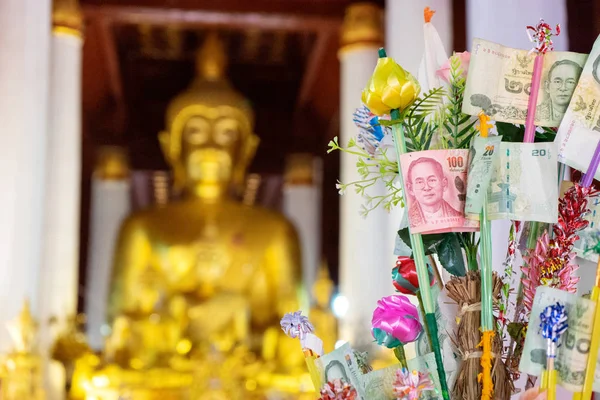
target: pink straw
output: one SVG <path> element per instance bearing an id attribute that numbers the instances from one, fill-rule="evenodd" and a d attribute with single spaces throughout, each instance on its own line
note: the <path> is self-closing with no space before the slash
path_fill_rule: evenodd
<path id="1" fill-rule="evenodd" d="M 532 80 L 530 94 L 528 102 L 528 108 L 525 127 L 524 142 L 527 143 L 533 143 L 535 136 L 535 118 L 538 95 L 540 85 L 543 66 L 543 53 L 538 53 L 535 59 L 534 64 Z"/>
<path id="2" fill-rule="evenodd" d="M 581 187 L 589 187 L 593 180 L 596 172 L 600 163 L 600 141 L 599 141 L 596 148 L 594 153 L 587 171 L 584 175 L 581 181 Z"/>

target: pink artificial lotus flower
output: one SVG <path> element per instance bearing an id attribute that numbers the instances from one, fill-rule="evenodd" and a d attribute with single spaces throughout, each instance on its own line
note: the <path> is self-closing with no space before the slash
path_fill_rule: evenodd
<path id="1" fill-rule="evenodd" d="M 456 53 L 452 56 L 436 71 L 436 75 L 440 78 L 446 82 L 450 83 L 451 77 L 451 62 L 453 58 L 458 58 L 460 61 L 462 72 L 461 76 L 466 78 L 468 72 L 470 60 L 470 54 L 468 51 Z"/>

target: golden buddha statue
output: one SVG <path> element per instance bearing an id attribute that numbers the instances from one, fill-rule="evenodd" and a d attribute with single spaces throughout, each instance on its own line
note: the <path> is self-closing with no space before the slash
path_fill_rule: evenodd
<path id="1" fill-rule="evenodd" d="M 14 350 L 10 353 L 1 357 L 0 364 L 0 399 L 7 400 L 44 400 L 45 396 L 43 391 L 42 372 L 42 364 L 40 356 L 35 350 L 35 344 L 37 339 L 38 325 L 32 316 L 30 311 L 29 302 L 26 300 L 23 310 L 17 319 L 8 323 L 7 327 L 14 342 Z"/>
<path id="2" fill-rule="evenodd" d="M 117 245 L 109 303 L 109 320 L 113 325 L 113 336 L 107 345 L 108 359 L 124 368 L 146 370 L 150 368 L 173 368 L 196 356 L 204 357 L 215 351 L 227 357 L 242 345 L 261 365 L 248 387 L 272 386 L 269 376 L 298 376 L 307 370 L 297 341 L 284 336 L 278 324 L 284 313 L 297 309 L 300 276 L 299 243 L 293 227 L 282 215 L 238 202 L 234 191 L 241 189 L 247 168 L 254 154 L 259 139 L 253 134 L 253 113 L 247 101 L 231 87 L 225 78 L 226 57 L 223 46 L 215 35 L 209 35 L 197 58 L 197 76 L 191 87 L 171 101 L 166 114 L 167 130 L 160 133 L 159 138 L 164 154 L 174 172 L 175 188 L 182 193 L 180 201 L 134 213 L 123 223 Z"/>
<path id="3" fill-rule="evenodd" d="M 312 291 L 315 302 L 310 311 L 310 319 L 314 326 L 316 334 L 322 339 L 324 351 L 326 353 L 333 351 L 337 340 L 338 327 L 336 318 L 331 311 L 330 305 L 332 296 L 334 289 L 334 284 L 330 278 L 327 266 L 324 262 L 321 268 L 317 279 L 313 285 Z"/>

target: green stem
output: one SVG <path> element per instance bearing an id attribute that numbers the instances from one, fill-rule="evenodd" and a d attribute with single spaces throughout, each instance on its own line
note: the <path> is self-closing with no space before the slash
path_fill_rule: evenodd
<path id="1" fill-rule="evenodd" d="M 435 356 L 440 383 L 444 400 L 450 400 L 449 394 L 439 341 L 437 335 L 437 322 L 435 318 L 435 312 L 432 294 L 431 296 L 429 273 L 425 259 L 425 255 L 423 242 L 421 234 L 410 234 L 410 238 L 411 246 L 418 276 L 419 288 L 422 295 L 422 301 L 425 312 L 426 321 L 424 322 L 429 326 L 431 343 Z M 405 138 L 403 130 L 403 123 L 393 125 L 393 132 L 399 172 L 399 179 L 403 190 L 405 187 L 401 170 L 400 155 L 407 153 Z M 392 119 L 400 119 L 400 112 L 396 109 L 391 112 Z"/>
<path id="2" fill-rule="evenodd" d="M 481 325 L 482 331 L 489 331 L 494 329 L 493 318 L 493 299 L 492 286 L 493 282 L 492 261 L 492 250 L 491 227 L 487 212 L 487 192 L 484 190 L 484 196 L 482 210 L 480 214 L 480 238 L 482 242 L 481 249 L 481 292 L 482 300 Z"/>
<path id="3" fill-rule="evenodd" d="M 477 260 L 477 256 L 478 248 L 477 246 L 469 246 L 465 248 L 465 252 L 466 254 L 468 267 L 469 271 L 477 271 L 479 268 Z"/>
<path id="4" fill-rule="evenodd" d="M 424 309 L 420 291 L 419 289 L 416 293 L 416 294 L 418 301 L 420 310 L 423 317 L 424 320 L 425 318 L 426 313 Z M 426 334 L 429 346 L 430 349 L 433 350 L 432 340 L 431 339 L 431 335 L 428 324 L 426 322 L 424 325 L 424 329 Z"/>
<path id="5" fill-rule="evenodd" d="M 393 349 L 394 353 L 394 354 L 399 361 L 402 367 L 408 369 L 408 366 L 403 343 Z"/>

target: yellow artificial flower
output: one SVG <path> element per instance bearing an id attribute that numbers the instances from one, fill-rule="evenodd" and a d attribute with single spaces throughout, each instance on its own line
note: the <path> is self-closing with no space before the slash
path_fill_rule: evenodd
<path id="1" fill-rule="evenodd" d="M 393 108 L 402 111 L 416 100 L 420 92 L 420 86 L 418 82 L 410 73 L 406 71 L 390 57 L 379 58 L 373 74 L 362 93 L 362 101 L 374 114 L 379 115 L 389 114 Z"/>

